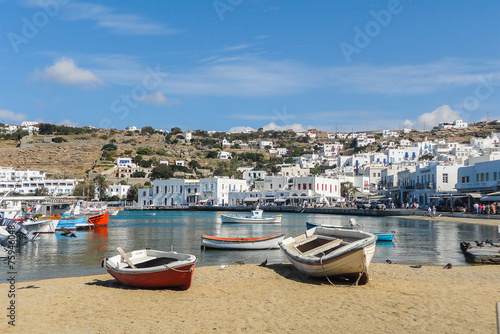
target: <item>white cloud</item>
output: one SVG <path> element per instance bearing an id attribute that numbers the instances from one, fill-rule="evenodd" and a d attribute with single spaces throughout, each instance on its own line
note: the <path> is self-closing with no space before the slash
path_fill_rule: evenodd
<path id="1" fill-rule="evenodd" d="M 0 111 L 0 121 L 4 122 L 6 121 L 10 121 L 18 123 L 22 123 L 21 122 L 26 120 L 27 118 L 27 116 L 22 114 L 17 114 L 9 110 L 3 109 L 1 110 Z"/>
<path id="2" fill-rule="evenodd" d="M 90 20 L 95 22 L 98 27 L 106 28 L 117 34 L 132 35 L 171 35 L 179 33 L 179 30 L 170 28 L 163 24 L 151 22 L 150 18 L 145 18 L 137 15 L 127 14 L 117 14 L 113 8 L 105 6 L 89 3 L 70 3 L 65 6 L 65 14 L 64 18 L 67 20 Z"/>
<path id="3" fill-rule="evenodd" d="M 171 105 L 176 105 L 180 104 L 180 101 L 176 99 L 169 99 L 165 97 L 163 93 L 157 91 L 153 93 L 145 96 L 139 99 L 142 101 L 148 103 L 161 105 L 163 104 L 173 106 Z"/>
<path id="4" fill-rule="evenodd" d="M 288 125 L 280 126 L 272 122 L 263 127 L 263 130 L 266 131 L 272 130 L 277 131 L 285 131 L 289 129 L 291 129 L 295 131 L 296 132 L 305 131 L 304 127 L 300 124 L 292 124 Z"/>
<path id="5" fill-rule="evenodd" d="M 103 84 L 103 81 L 99 77 L 89 70 L 84 69 L 77 67 L 71 58 L 62 57 L 62 58 L 56 60 L 53 65 L 47 67 L 41 72 L 37 70 L 35 73 L 35 78 L 41 78 L 45 80 L 71 85 L 81 85 L 90 87 Z"/>
<path id="6" fill-rule="evenodd" d="M 231 133 L 247 133 L 257 131 L 251 127 L 245 127 L 241 126 L 239 127 L 234 127 L 230 128 L 228 132 Z"/>
<path id="7" fill-rule="evenodd" d="M 410 127 L 416 129 L 431 129 L 436 126 L 440 123 L 445 122 L 452 122 L 458 119 L 462 119 L 460 112 L 454 110 L 448 105 L 444 105 L 439 107 L 433 111 L 429 113 L 425 113 L 419 116 L 416 121 L 407 120 L 402 124 L 406 127 Z"/>

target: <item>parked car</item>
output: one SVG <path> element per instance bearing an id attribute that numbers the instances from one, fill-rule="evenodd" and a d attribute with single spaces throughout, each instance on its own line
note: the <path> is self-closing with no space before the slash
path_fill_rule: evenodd
<path id="1" fill-rule="evenodd" d="M 359 202 L 357 203 L 356 204 L 358 209 L 369 209 L 371 208 L 370 203 L 366 202 Z"/>
<path id="2" fill-rule="evenodd" d="M 384 210 L 386 209 L 386 205 L 384 203 L 380 202 L 372 202 L 371 205 L 371 209 L 378 210 Z"/>

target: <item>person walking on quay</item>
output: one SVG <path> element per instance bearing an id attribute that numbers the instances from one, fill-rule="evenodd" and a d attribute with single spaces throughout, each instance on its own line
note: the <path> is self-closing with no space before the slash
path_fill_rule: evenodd
<path id="1" fill-rule="evenodd" d="M 476 214 L 479 214 L 479 207 L 478 203 L 475 203 L 474 206 L 473 205 Z"/>

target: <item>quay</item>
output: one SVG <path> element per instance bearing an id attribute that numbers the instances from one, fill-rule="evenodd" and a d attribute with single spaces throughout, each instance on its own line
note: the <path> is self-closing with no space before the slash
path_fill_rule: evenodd
<path id="1" fill-rule="evenodd" d="M 344 215 L 367 216 L 378 216 L 382 217 L 399 216 L 428 216 L 427 211 L 425 210 L 403 209 L 399 208 L 382 210 L 366 209 L 360 209 L 347 207 L 343 208 L 335 207 L 314 207 L 292 206 L 259 206 L 259 208 L 266 212 L 295 213 Z M 123 209 L 126 211 L 236 211 L 249 212 L 257 207 L 253 206 L 223 206 L 197 205 L 195 206 L 175 206 L 153 207 L 127 207 Z M 500 220 L 500 215 L 461 213 L 457 212 L 453 213 L 447 212 L 437 212 L 435 218 L 444 217 L 466 218 L 475 219 L 493 219 Z"/>

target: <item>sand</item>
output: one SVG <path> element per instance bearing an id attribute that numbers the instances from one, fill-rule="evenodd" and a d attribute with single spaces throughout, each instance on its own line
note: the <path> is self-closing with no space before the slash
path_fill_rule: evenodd
<path id="1" fill-rule="evenodd" d="M 146 290 L 123 287 L 107 274 L 102 275 L 55 279 L 18 283 L 16 287 L 16 327 L 8 326 L 8 318 L 4 315 L 0 324 L 0 332 L 7 333 L 305 333 L 496 333 L 495 303 L 500 301 L 500 266 L 489 265 L 456 267 L 444 269 L 440 266 L 424 266 L 418 269 L 398 264 L 371 264 L 370 269 L 371 281 L 365 286 L 353 286 L 349 283 L 336 280 L 332 286 L 325 280 L 311 280 L 296 272 L 290 264 L 269 264 L 265 267 L 251 264 L 232 264 L 222 270 L 217 267 L 203 267 L 195 269 L 193 284 L 188 291 L 162 290 Z M 0 284 L 3 313 L 7 313 L 9 284 Z"/>

